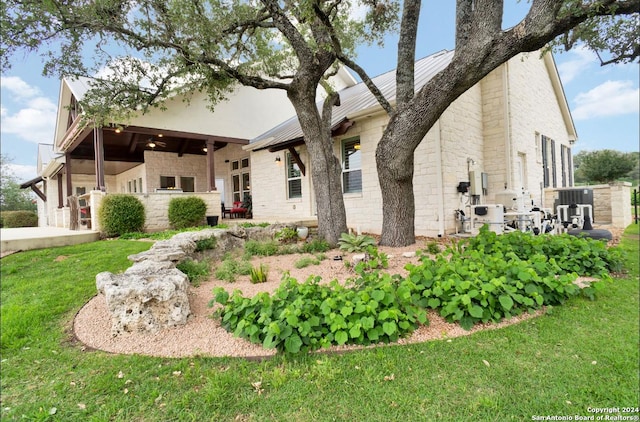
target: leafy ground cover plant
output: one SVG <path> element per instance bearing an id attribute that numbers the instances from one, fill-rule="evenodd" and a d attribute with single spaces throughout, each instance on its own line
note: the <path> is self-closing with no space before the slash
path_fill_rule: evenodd
<path id="1" fill-rule="evenodd" d="M 348 233 L 342 233 L 340 238 L 338 242 L 340 249 L 349 252 L 358 252 L 365 251 L 368 246 L 375 246 L 375 240 L 373 237 L 366 235 L 359 235 Z"/>
<path id="2" fill-rule="evenodd" d="M 346 288 L 334 280 L 327 285 L 320 283 L 320 277 L 311 277 L 303 284 L 285 275 L 279 288 L 272 295 L 262 292 L 252 298 L 243 297 L 238 290 L 231 295 L 221 287 L 214 288 L 214 298 L 210 304 L 219 303 L 223 306 L 214 313 L 221 319 L 222 326 L 237 336 L 262 344 L 265 348 L 275 348 L 279 351 L 293 354 L 335 345 L 350 344 L 366 344 L 394 341 L 412 331 L 419 323 L 427 323 L 426 312 L 412 304 L 408 282 L 393 283 L 391 275 L 376 273 L 368 274 L 369 279 L 359 284 L 359 288 Z"/>
<path id="3" fill-rule="evenodd" d="M 420 265 L 408 265 L 409 277 L 419 288 L 412 295 L 416 304 L 439 310 L 441 315 L 449 321 L 459 322 L 466 330 L 478 322 L 498 321 L 527 311 L 532 311 L 544 305 L 557 305 L 580 293 L 592 299 L 597 291 L 604 287 L 604 283 L 612 279 L 607 270 L 610 262 L 618 262 L 618 252 L 607 248 L 602 242 L 573 237 L 539 236 L 516 232 L 499 236 L 483 228 L 478 236 L 452 246 L 434 259 L 422 255 Z M 603 281 L 594 282 L 582 289 L 574 283 L 578 275 L 598 275 Z"/>

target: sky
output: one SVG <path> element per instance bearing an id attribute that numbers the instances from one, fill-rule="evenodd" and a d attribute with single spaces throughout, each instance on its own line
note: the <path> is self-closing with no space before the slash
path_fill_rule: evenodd
<path id="1" fill-rule="evenodd" d="M 576 48 L 554 56 L 578 134 L 578 140 L 573 148 L 573 152 L 612 149 L 625 152 L 640 151 L 639 109 L 640 99 L 639 79 L 639 64 L 601 66 L 595 54 L 583 48 Z M 53 143 L 60 82 L 58 78 L 46 78 L 42 76 L 43 63 L 37 55 L 16 55 L 12 60 L 13 68 L 0 76 L 0 152 L 12 161 L 11 169 L 19 182 L 36 178 L 37 147 L 39 143 L 49 144 Z M 453 1 L 424 0 L 421 12 L 416 55 L 416 60 L 443 49 L 453 49 L 455 13 Z M 397 35 L 388 35 L 383 46 L 364 46 L 359 48 L 357 61 L 372 77 L 395 68 L 397 45 Z M 503 28 L 511 27 L 523 18 L 530 5 L 525 1 L 506 0 Z"/>

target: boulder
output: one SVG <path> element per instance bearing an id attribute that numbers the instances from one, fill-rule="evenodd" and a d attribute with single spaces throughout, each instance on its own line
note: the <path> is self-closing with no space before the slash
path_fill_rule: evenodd
<path id="1" fill-rule="evenodd" d="M 188 294 L 188 288 L 189 284 L 187 276 L 177 269 L 162 269 L 146 272 L 141 270 L 123 274 L 101 273 L 96 276 L 96 285 L 99 292 L 104 294 L 111 317 L 112 326 L 111 331 L 112 335 L 116 336 L 124 332 L 133 332 L 140 331 L 153 332 L 163 328 L 185 324 L 190 313 Z"/>

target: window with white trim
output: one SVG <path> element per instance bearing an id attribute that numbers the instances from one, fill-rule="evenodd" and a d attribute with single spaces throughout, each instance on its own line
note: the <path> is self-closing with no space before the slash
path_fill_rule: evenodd
<path id="1" fill-rule="evenodd" d="M 361 165 L 362 163 L 360 147 L 360 141 L 359 137 L 347 139 L 342 141 L 342 166 L 343 188 L 343 193 L 355 193 L 362 192 L 362 174 Z"/>
<path id="2" fill-rule="evenodd" d="M 293 156 L 289 153 L 286 154 L 287 172 L 287 189 L 288 199 L 301 198 L 302 196 L 302 181 L 300 168 L 293 158 Z"/>

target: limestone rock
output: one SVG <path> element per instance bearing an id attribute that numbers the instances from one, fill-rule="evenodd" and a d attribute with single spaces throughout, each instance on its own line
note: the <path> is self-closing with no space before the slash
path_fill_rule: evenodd
<path id="1" fill-rule="evenodd" d="M 406 252 L 403 252 L 402 255 L 405 258 L 412 258 L 416 256 L 416 252 L 414 251 L 410 251 Z"/>
<path id="2" fill-rule="evenodd" d="M 354 265 L 358 263 L 366 260 L 366 254 L 362 253 L 364 254 L 356 254 L 352 256 L 352 262 Z"/>
<path id="3" fill-rule="evenodd" d="M 163 328 L 185 324 L 190 313 L 188 294 L 189 281 L 185 274 L 173 268 L 138 273 L 120 274 L 116 275 L 108 272 L 99 273 L 96 277 L 96 285 L 99 292 L 104 294 L 111 317 L 112 326 L 111 331 L 114 336 L 126 332 L 144 331 L 153 332 Z"/>

